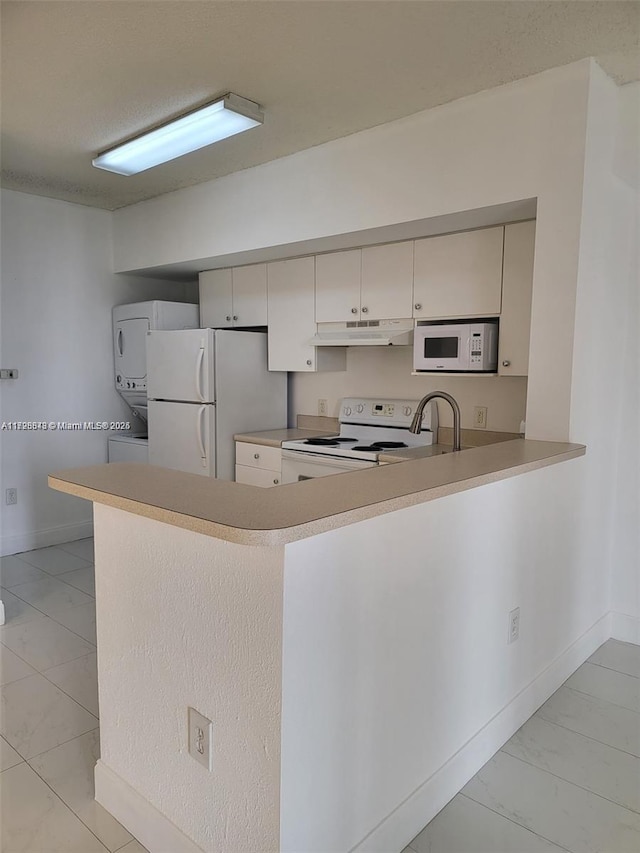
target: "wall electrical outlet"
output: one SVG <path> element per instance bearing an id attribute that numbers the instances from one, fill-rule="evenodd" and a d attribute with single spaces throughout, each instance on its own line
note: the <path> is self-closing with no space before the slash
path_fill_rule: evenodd
<path id="1" fill-rule="evenodd" d="M 520 608 L 518 607 L 509 613 L 508 644 L 510 644 L 518 640 L 520 627 Z"/>
<path id="2" fill-rule="evenodd" d="M 188 749 L 191 756 L 208 770 L 212 771 L 212 722 L 194 709 L 190 707 L 188 709 Z"/>
<path id="3" fill-rule="evenodd" d="M 17 488 L 6 488 L 6 495 L 5 499 L 6 505 L 15 505 L 18 503 L 18 499 Z"/>
<path id="4" fill-rule="evenodd" d="M 318 399 L 317 408 L 317 412 L 318 416 L 328 416 L 328 403 L 327 399 Z"/>
<path id="5" fill-rule="evenodd" d="M 474 415 L 473 424 L 474 428 L 484 429 L 487 425 L 487 407 L 481 406 L 475 406 L 474 409 Z"/>

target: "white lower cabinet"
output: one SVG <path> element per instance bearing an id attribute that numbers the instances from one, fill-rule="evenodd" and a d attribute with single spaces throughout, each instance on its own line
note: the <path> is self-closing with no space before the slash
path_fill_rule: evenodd
<path id="1" fill-rule="evenodd" d="M 236 464 L 235 468 L 236 482 L 266 488 L 281 484 L 281 448 L 237 441 L 236 446 Z"/>

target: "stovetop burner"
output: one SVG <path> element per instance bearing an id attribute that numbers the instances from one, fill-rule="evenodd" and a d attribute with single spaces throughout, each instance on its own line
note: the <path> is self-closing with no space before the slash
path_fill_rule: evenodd
<path id="1" fill-rule="evenodd" d="M 309 445 L 333 447 L 337 447 L 341 443 L 357 442 L 357 439 L 344 437 L 333 437 L 331 438 L 315 438 L 307 439 L 302 443 Z"/>
<path id="2" fill-rule="evenodd" d="M 379 441 L 371 443 L 370 445 L 359 445 L 351 449 L 358 451 L 377 452 L 386 449 L 392 449 L 405 448 L 409 445 L 403 442 L 387 441 Z"/>

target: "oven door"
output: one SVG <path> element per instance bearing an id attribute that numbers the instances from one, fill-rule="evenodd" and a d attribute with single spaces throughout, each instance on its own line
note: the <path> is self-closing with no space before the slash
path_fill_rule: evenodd
<path id="1" fill-rule="evenodd" d="M 439 371 L 452 371 L 469 370 L 469 326 L 464 323 L 454 325 L 433 325 L 416 327 L 414 337 L 414 370 Z"/>
<path id="2" fill-rule="evenodd" d="M 289 450 L 282 450 L 282 484 L 298 482 L 304 480 L 363 469 L 377 466 L 377 462 L 365 460 L 359 460 L 324 456 Z"/>

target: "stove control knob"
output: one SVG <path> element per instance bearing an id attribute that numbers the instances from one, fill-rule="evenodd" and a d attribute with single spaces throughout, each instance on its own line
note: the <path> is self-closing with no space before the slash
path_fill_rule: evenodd
<path id="1" fill-rule="evenodd" d="M 362 413 L 364 410 L 364 406 L 363 404 L 359 404 L 356 406 L 356 410 L 358 413 Z"/>
<path id="2" fill-rule="evenodd" d="M 411 415 L 412 411 L 412 409 L 410 406 L 406 406 L 403 408 L 403 412 L 405 416 L 407 416 Z"/>
<path id="3" fill-rule="evenodd" d="M 344 407 L 343 412 L 346 416 L 347 416 L 351 415 L 352 411 L 350 407 L 346 406 L 348 407 Z"/>

